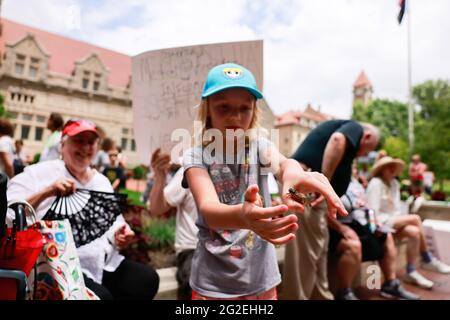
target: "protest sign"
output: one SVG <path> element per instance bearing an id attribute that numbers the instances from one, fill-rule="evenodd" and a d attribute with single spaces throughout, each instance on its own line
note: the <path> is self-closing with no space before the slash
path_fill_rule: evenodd
<path id="1" fill-rule="evenodd" d="M 262 90 L 263 82 L 263 41 L 253 41 L 213 44 L 174 48 L 145 52 L 132 58 L 132 93 L 134 134 L 138 153 L 143 163 L 148 163 L 151 153 L 159 147 L 165 152 L 170 154 L 173 147 L 180 143 L 171 138 L 174 130 L 183 128 L 192 132 L 194 119 L 197 111 L 194 107 L 200 103 L 201 94 L 208 71 L 216 65 L 229 62 L 233 62 L 243 65 L 253 73 L 256 79 L 258 87 Z"/>

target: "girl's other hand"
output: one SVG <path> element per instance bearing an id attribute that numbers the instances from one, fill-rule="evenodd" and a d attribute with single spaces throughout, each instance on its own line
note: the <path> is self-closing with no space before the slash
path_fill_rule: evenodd
<path id="1" fill-rule="evenodd" d="M 283 216 L 288 210 L 287 205 L 280 205 L 268 208 L 263 208 L 261 198 L 258 192 L 259 190 L 258 185 L 250 185 L 247 189 L 244 195 L 244 202 L 242 208 L 242 217 L 248 228 L 256 233 L 263 239 L 276 245 L 284 244 L 295 238 L 294 232 L 298 229 L 297 221 L 297 217 L 294 213 L 280 218 L 279 215 Z"/>

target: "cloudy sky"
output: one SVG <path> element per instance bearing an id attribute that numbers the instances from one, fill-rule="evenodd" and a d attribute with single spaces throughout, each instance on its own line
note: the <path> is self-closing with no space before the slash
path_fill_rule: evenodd
<path id="1" fill-rule="evenodd" d="M 398 0 L 126 0 L 3 0 L 2 16 L 13 20 L 132 55 L 149 50 L 197 44 L 264 39 L 264 91 L 268 101 L 276 114 L 303 108 L 309 103 L 316 107 L 320 105 L 323 111 L 341 117 L 347 117 L 351 115 L 352 85 L 363 68 L 373 84 L 376 97 L 407 101 L 407 26 L 406 19 L 400 27 L 395 19 L 399 10 Z M 450 79 L 450 18 L 450 0 L 411 0 L 411 17 L 413 84 L 430 79 Z"/>

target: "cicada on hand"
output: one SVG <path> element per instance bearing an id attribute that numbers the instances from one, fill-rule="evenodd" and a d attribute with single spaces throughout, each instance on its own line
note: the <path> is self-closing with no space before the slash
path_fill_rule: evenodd
<path id="1" fill-rule="evenodd" d="M 311 194 L 306 195 L 297 191 L 295 188 L 291 187 L 288 191 L 289 191 L 286 196 L 301 204 L 310 207 L 313 200 L 313 196 L 309 195 Z"/>

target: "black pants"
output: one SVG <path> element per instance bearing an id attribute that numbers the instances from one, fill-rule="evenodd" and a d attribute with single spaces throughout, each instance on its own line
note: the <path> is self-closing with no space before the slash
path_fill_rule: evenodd
<path id="1" fill-rule="evenodd" d="M 176 277 L 178 284 L 178 300 L 191 300 L 192 292 L 189 282 L 191 270 L 192 258 L 195 250 L 186 250 L 179 253 L 176 258 L 176 262 L 177 270 Z"/>
<path id="2" fill-rule="evenodd" d="M 158 291 L 159 285 L 159 277 L 155 270 L 148 266 L 126 259 L 125 258 L 114 272 L 103 271 L 103 277 L 102 284 L 97 283 L 83 274 L 86 286 L 90 289 L 102 300 L 111 300 L 115 299 L 120 300 L 127 300 L 131 299 L 136 300 L 152 300 Z"/>
<path id="3" fill-rule="evenodd" d="M 368 225 L 363 226 L 357 220 L 353 220 L 350 222 L 345 224 L 354 230 L 357 234 L 361 243 L 362 253 L 362 262 L 369 261 L 374 261 L 381 260 L 384 255 L 384 244 L 387 237 L 387 233 L 381 233 L 377 232 L 374 234 L 370 232 Z M 329 254 L 335 254 L 338 246 L 343 237 L 340 233 L 330 228 L 329 229 L 329 233 L 330 237 L 329 244 Z"/>

